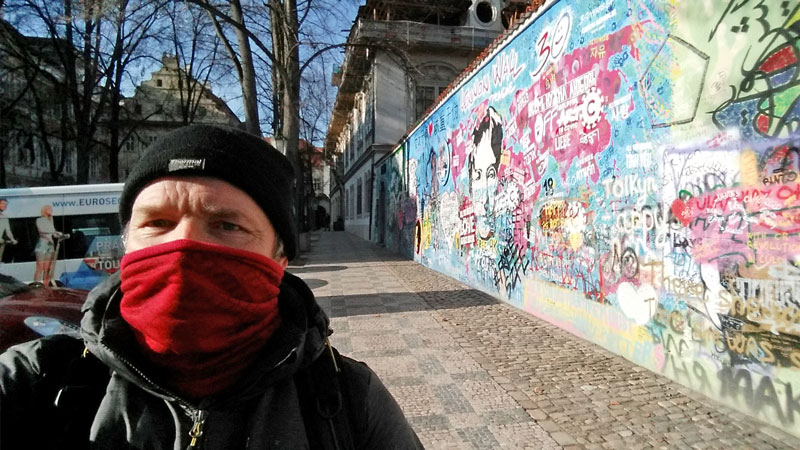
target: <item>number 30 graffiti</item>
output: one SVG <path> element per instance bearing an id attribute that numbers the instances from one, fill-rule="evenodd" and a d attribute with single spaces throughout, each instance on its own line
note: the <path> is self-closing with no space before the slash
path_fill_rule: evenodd
<path id="1" fill-rule="evenodd" d="M 555 27 L 547 26 L 541 33 L 536 45 L 537 47 L 539 64 L 533 74 L 535 78 L 549 62 L 556 59 L 563 53 L 566 48 L 571 29 L 571 17 L 568 11 L 564 11 L 559 17 L 555 24 Z"/>

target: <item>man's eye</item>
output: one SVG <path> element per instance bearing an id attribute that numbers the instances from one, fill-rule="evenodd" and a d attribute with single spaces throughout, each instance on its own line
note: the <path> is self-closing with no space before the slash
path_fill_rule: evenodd
<path id="1" fill-rule="evenodd" d="M 239 226 L 233 223 L 227 222 L 221 222 L 220 225 L 221 229 L 225 230 L 226 231 L 238 231 L 243 229 Z"/>
<path id="2" fill-rule="evenodd" d="M 147 223 L 147 226 L 152 227 L 159 228 L 163 228 L 169 226 L 170 222 L 168 220 L 162 219 L 155 219 L 157 220 L 152 220 Z"/>
<path id="3" fill-rule="evenodd" d="M 481 179 L 481 175 L 482 173 L 481 169 L 476 169 L 475 171 L 474 178 L 475 180 L 479 180 Z"/>

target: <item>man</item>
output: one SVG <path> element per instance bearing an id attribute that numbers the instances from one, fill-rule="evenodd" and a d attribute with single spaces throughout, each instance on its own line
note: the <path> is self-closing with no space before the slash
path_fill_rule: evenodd
<path id="1" fill-rule="evenodd" d="M 129 175 L 119 202 L 126 250 L 119 272 L 91 292 L 84 307 L 81 334 L 87 351 L 112 373 L 104 379 L 94 404 L 89 391 L 78 390 L 94 378 L 89 373 L 63 388 L 63 365 L 72 364 L 65 337 L 51 337 L 14 347 L 0 357 L 0 448 L 37 448 L 38 441 L 53 441 L 41 448 L 85 448 L 87 439 L 95 449 L 265 449 L 346 448 L 349 439 L 355 449 L 422 448 L 394 400 L 369 367 L 346 358 L 333 358 L 334 352 L 327 344 L 328 320 L 301 279 L 283 271 L 296 251 L 291 193 L 293 170 L 287 159 L 263 140 L 240 131 L 212 126 L 194 125 L 174 131 L 152 145 Z M 56 403 L 68 403 L 70 393 L 82 404 L 91 404 L 85 428 L 73 426 L 80 415 L 53 407 L 54 391 L 61 392 Z M 65 419 L 71 427 L 63 434 Z"/>
<path id="2" fill-rule="evenodd" d="M 8 205 L 8 201 L 4 198 L 0 198 L 0 261 L 1 263 L 6 243 L 10 243 L 15 246 L 18 242 L 15 238 L 12 232 L 9 219 L 5 215 L 5 211 Z"/>

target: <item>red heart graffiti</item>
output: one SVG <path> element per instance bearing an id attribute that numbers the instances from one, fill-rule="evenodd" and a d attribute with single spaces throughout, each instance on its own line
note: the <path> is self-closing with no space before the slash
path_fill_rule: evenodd
<path id="1" fill-rule="evenodd" d="M 687 226 L 691 221 L 690 213 L 690 209 L 687 204 L 687 203 L 680 199 L 675 199 L 671 206 L 671 210 L 673 214 L 684 225 L 682 226 Z"/>

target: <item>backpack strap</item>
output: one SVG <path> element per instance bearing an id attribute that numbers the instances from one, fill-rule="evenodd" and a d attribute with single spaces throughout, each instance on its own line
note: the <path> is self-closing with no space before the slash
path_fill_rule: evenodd
<path id="1" fill-rule="evenodd" d="M 89 442 L 89 431 L 101 401 L 105 394 L 110 375 L 109 369 L 97 358 L 84 348 L 83 352 L 70 360 L 60 388 L 53 401 L 61 429 L 63 442 L 70 444 L 69 448 L 88 448 Z"/>
<path id="2" fill-rule="evenodd" d="M 326 338 L 326 347 L 322 354 L 309 367 L 298 374 L 299 390 L 304 411 L 303 416 L 306 422 L 306 433 L 312 448 L 318 448 L 326 450 L 351 450 L 355 448 L 353 440 L 348 408 L 349 399 L 343 394 L 342 385 L 345 381 L 342 375 L 342 357 Z"/>

